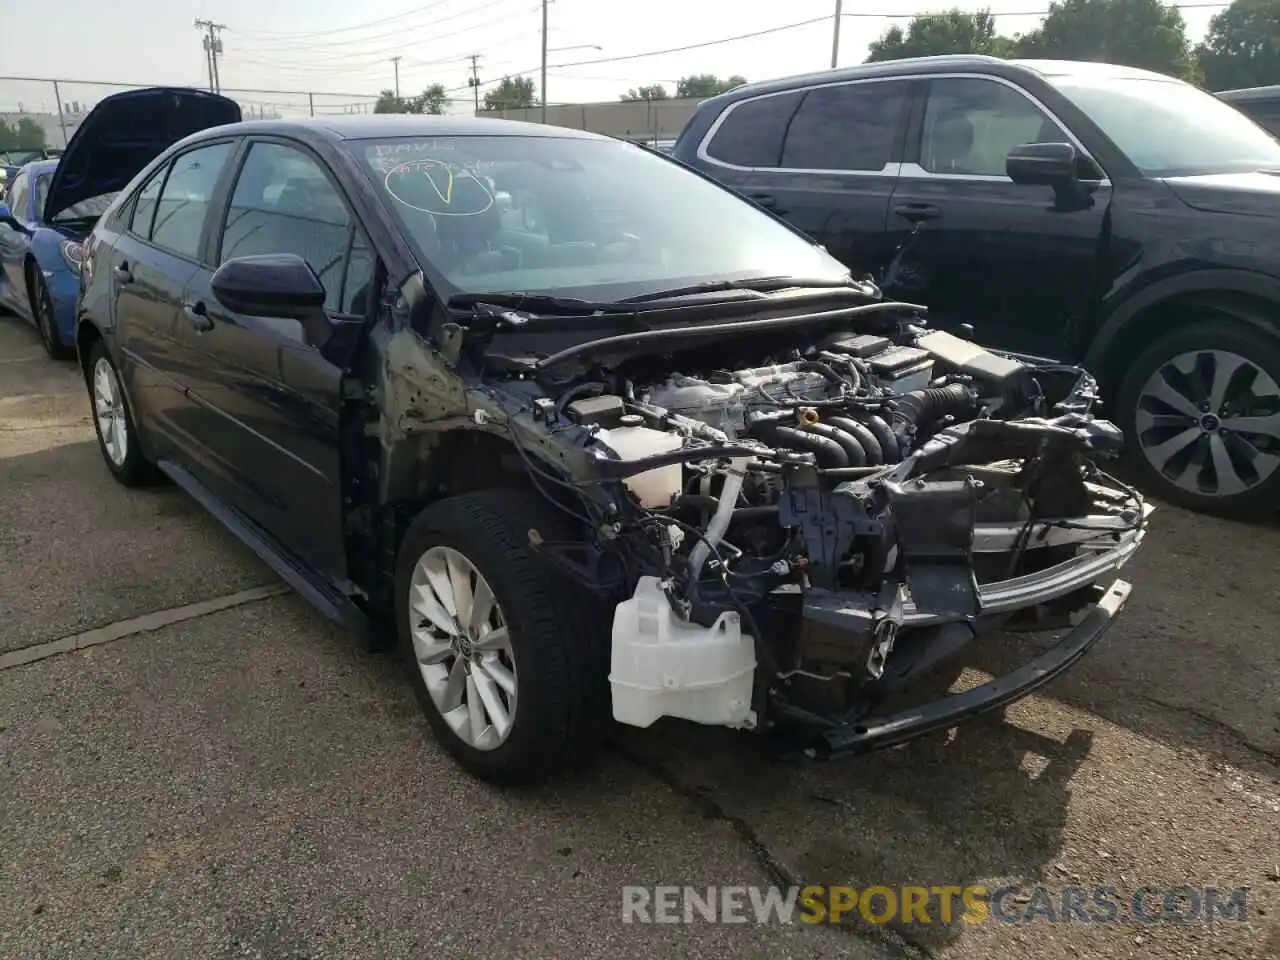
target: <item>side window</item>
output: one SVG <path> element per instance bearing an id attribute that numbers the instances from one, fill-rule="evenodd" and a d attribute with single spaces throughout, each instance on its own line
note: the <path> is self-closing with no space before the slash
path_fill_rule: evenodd
<path id="1" fill-rule="evenodd" d="M 781 164 L 784 168 L 799 169 L 857 171 L 880 171 L 890 161 L 901 129 L 910 81 L 875 81 L 816 88 L 808 92 L 788 129 Z"/>
<path id="2" fill-rule="evenodd" d="M 315 159 L 298 149 L 280 144 L 260 142 L 252 145 L 237 179 L 222 234 L 220 263 L 236 257 L 276 253 L 294 253 L 308 262 L 326 288 L 326 308 L 335 313 L 362 313 L 357 297 L 367 297 L 373 274 L 373 256 L 357 227 L 355 241 L 351 242 L 353 223 L 345 202 Z"/>
<path id="3" fill-rule="evenodd" d="M 135 202 L 128 229 L 133 233 L 145 239 L 150 240 L 155 211 L 161 188 L 164 184 L 165 176 L 171 165 L 166 165 L 155 173 L 140 191 Z"/>
<path id="4" fill-rule="evenodd" d="M 12 215 L 16 218 L 25 222 L 28 218 L 27 206 L 29 195 L 29 178 L 26 171 L 22 171 L 15 177 L 9 192 L 9 205 Z"/>
<path id="5" fill-rule="evenodd" d="M 1265 102 L 1253 105 L 1247 105 L 1244 111 L 1258 124 L 1275 136 L 1280 137 L 1280 102 Z"/>
<path id="6" fill-rule="evenodd" d="M 802 96 L 800 92 L 790 92 L 740 102 L 729 109 L 707 148 L 708 155 L 721 162 L 747 167 L 777 168 L 782 151 L 782 145 L 787 126 Z"/>
<path id="7" fill-rule="evenodd" d="M 1028 143 L 1065 141 L 1068 137 L 1060 126 L 1018 90 L 996 81 L 978 78 L 935 79 L 932 83 L 925 112 L 921 148 L 921 165 L 927 172 L 979 176 L 1006 176 L 1006 157 L 1014 147 Z"/>
<path id="8" fill-rule="evenodd" d="M 182 255 L 194 258 L 198 257 L 203 226 L 218 179 L 234 147 L 234 143 L 220 143 L 190 151 L 176 158 L 162 189 L 157 203 L 151 239 L 156 245 Z"/>

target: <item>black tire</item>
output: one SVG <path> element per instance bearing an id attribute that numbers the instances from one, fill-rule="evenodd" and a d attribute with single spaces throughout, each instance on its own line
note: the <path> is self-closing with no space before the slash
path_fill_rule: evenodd
<path id="1" fill-rule="evenodd" d="M 119 373 L 102 340 L 96 340 L 91 347 L 86 365 L 86 380 L 94 425 L 103 459 L 114 478 L 124 486 L 137 487 L 150 485 L 159 479 L 159 473 L 155 466 L 143 457 L 135 418 L 127 396 L 121 387 Z M 99 414 L 94 378 L 99 365 L 104 363 L 108 366 L 118 390 L 125 426 L 125 454 L 119 462 L 109 453 L 107 441 L 104 436 L 104 427 Z"/>
<path id="2" fill-rule="evenodd" d="M 586 765 L 594 758 L 611 725 L 608 682 L 609 640 L 601 603 L 529 547 L 529 531 L 535 528 L 546 541 L 571 539 L 564 515 L 535 495 L 513 490 L 486 490 L 445 499 L 423 510 L 409 527 L 400 548 L 395 579 L 396 622 L 401 652 L 418 700 L 438 741 L 467 771 L 484 780 L 504 785 L 528 785 Z M 462 553 L 490 585 L 508 627 L 517 683 L 517 702 L 510 732 L 499 747 L 482 751 L 454 733 L 432 699 L 415 656 L 410 628 L 409 594 L 414 567 L 430 547 L 447 546 Z"/>
<path id="3" fill-rule="evenodd" d="M 1138 426 L 1141 403 L 1147 411 L 1171 412 L 1173 408 L 1156 405 L 1142 397 L 1149 379 L 1181 355 L 1197 353 L 1235 354 L 1280 385 L 1280 341 L 1244 323 L 1222 317 L 1181 328 L 1154 342 L 1128 367 L 1117 391 L 1117 420 L 1126 437 L 1124 460 L 1137 486 L 1161 500 L 1198 512 L 1242 519 L 1262 519 L 1274 515 L 1280 502 L 1280 468 L 1267 474 L 1255 469 L 1251 476 L 1239 473 L 1246 484 L 1239 493 L 1221 494 L 1216 470 L 1195 470 L 1196 490 L 1180 485 L 1155 464 L 1147 450 L 1179 429 L 1172 416 L 1167 419 L 1170 426 L 1141 433 Z M 1269 446 L 1265 438 L 1249 437 L 1247 442 L 1229 430 L 1214 441 L 1227 444 L 1234 462 L 1261 448 L 1270 456 L 1280 456 L 1280 442 Z M 1198 449 L 1187 455 L 1211 462 L 1210 433 L 1202 433 Z M 1177 473 L 1185 461 L 1173 458 L 1166 461 L 1166 471 Z"/>
<path id="4" fill-rule="evenodd" d="M 52 360 L 66 360 L 74 352 L 60 342 L 56 326 L 56 321 L 52 299 L 45 282 L 38 269 L 29 269 L 29 276 L 33 284 L 31 300 L 33 315 L 44 349 Z"/>

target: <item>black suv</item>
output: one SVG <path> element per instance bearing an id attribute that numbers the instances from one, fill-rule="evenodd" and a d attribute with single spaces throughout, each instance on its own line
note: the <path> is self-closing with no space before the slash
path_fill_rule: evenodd
<path id="1" fill-rule="evenodd" d="M 1280 84 L 1262 87 L 1246 88 L 1220 92 L 1217 96 L 1237 109 L 1276 136 L 1280 136 Z"/>
<path id="2" fill-rule="evenodd" d="M 1275 509 L 1280 484 L 1280 143 L 1236 110 L 1191 85 L 1149 72 L 1101 64 L 945 56 L 871 64 L 744 86 L 702 103 L 676 143 L 675 157 L 741 192 L 816 238 L 849 267 L 880 273 L 915 226 L 919 227 L 893 276 L 892 295 L 928 305 L 933 325 L 954 330 L 971 324 L 982 341 L 1008 350 L 1083 362 L 1097 373 L 1129 442 L 1127 456 L 1151 492 L 1194 509 L 1251 516 Z"/>

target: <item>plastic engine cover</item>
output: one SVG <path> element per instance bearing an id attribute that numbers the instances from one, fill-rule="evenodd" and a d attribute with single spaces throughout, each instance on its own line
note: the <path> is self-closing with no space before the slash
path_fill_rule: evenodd
<path id="1" fill-rule="evenodd" d="M 723 612 L 710 628 L 678 620 L 656 577 L 641 577 L 632 598 L 616 606 L 613 623 L 610 679 L 614 718 L 621 723 L 646 728 L 662 717 L 677 717 L 701 724 L 745 728 L 754 727 L 756 718 L 751 706 L 756 663 L 752 638 L 743 634 L 737 612 Z"/>

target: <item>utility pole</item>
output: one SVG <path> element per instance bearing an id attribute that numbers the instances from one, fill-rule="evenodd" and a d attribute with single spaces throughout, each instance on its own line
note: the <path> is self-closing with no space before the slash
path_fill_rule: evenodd
<path id="1" fill-rule="evenodd" d="M 394 88 L 396 99 L 399 100 L 400 96 L 399 65 L 401 58 L 402 57 L 398 55 L 390 58 L 394 66 L 395 75 Z"/>
<path id="2" fill-rule="evenodd" d="M 838 65 L 839 44 L 842 15 L 842 0 L 836 0 L 833 31 L 833 38 L 831 60 L 831 68 L 835 69 Z"/>
<path id="3" fill-rule="evenodd" d="M 219 35 L 219 31 L 224 30 L 226 25 L 209 20 L 196 18 L 194 22 L 196 28 L 205 32 L 203 39 L 203 44 L 206 54 L 210 88 L 211 92 L 220 93 L 220 79 L 218 65 L 218 57 L 223 51 L 222 42 Z"/>
<path id="4" fill-rule="evenodd" d="M 478 75 L 478 64 L 479 54 L 473 54 L 469 56 L 471 63 L 471 70 L 472 76 L 468 78 L 467 85 L 473 89 L 475 112 L 478 116 L 479 110 L 479 91 L 480 81 Z"/>
<path id="5" fill-rule="evenodd" d="M 550 0 L 542 0 L 541 7 L 542 19 L 541 42 L 541 72 L 540 89 L 541 111 L 541 122 L 546 125 L 547 119 L 547 65 L 548 43 L 548 8 Z"/>

